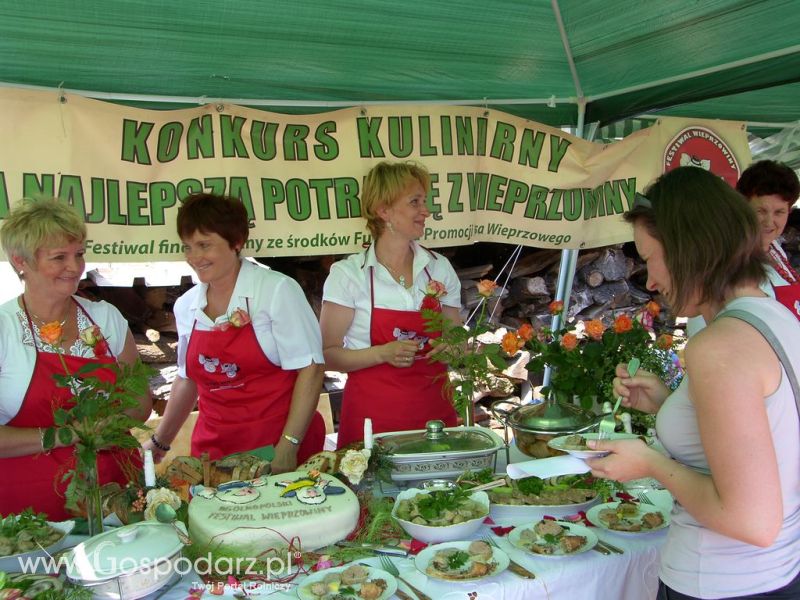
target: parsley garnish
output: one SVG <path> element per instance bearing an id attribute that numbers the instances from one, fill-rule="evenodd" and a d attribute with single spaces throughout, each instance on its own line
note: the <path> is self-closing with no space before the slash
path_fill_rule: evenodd
<path id="1" fill-rule="evenodd" d="M 456 488 L 451 490 L 435 490 L 426 495 L 419 495 L 415 498 L 421 516 L 427 520 L 437 519 L 446 510 L 454 511 L 458 509 L 461 504 L 471 496 L 471 492 L 460 488 Z"/>
<path id="2" fill-rule="evenodd" d="M 466 564 L 470 557 L 470 555 L 466 552 L 460 550 L 447 557 L 449 570 L 457 570 Z"/>

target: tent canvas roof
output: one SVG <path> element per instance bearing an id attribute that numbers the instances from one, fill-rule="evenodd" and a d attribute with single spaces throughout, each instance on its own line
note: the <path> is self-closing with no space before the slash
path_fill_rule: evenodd
<path id="1" fill-rule="evenodd" d="M 484 104 L 543 123 L 559 126 L 580 124 L 580 106 L 585 104 L 585 121 L 605 124 L 631 115 L 674 107 L 668 113 L 753 121 L 779 129 L 800 119 L 800 11 L 794 0 L 596 0 L 409 0 L 401 3 L 384 0 L 282 2 L 258 0 L 127 1 L 121 2 L 43 0 L 35 3 L 2 3 L 0 11 L 0 82 L 15 86 L 61 87 L 93 96 L 164 107 L 223 99 L 285 112 L 323 110 L 327 107 L 391 102 Z"/>

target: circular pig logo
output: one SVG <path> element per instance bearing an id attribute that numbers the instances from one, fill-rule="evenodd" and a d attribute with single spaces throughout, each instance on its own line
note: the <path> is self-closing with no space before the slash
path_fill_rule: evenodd
<path id="1" fill-rule="evenodd" d="M 680 166 L 694 166 L 706 169 L 721 177 L 734 188 L 740 175 L 740 169 L 735 156 L 726 143 L 714 132 L 706 127 L 692 126 L 684 129 L 678 133 L 666 147 L 664 155 L 664 173 Z"/>

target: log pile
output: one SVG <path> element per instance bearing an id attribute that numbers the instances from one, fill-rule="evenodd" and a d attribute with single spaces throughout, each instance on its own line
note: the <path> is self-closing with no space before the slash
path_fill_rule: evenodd
<path id="1" fill-rule="evenodd" d="M 645 272 L 644 264 L 630 256 L 630 250 L 620 245 L 580 252 L 568 310 L 569 318 L 593 319 L 624 311 L 632 312 L 651 299 L 651 293 L 644 288 Z M 555 298 L 560 254 L 558 250 L 526 249 L 509 273 L 499 274 L 498 283 L 503 287 L 490 302 L 493 324 L 516 328 L 526 322 L 532 322 L 535 326 L 549 322 L 548 305 Z M 461 268 L 455 265 L 462 284 L 462 297 L 467 317 L 480 301 L 476 286 L 475 267 Z M 482 265 L 480 272 L 497 278 L 496 262 Z"/>

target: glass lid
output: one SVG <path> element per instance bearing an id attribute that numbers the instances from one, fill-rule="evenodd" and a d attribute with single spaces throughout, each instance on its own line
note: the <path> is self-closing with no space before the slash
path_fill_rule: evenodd
<path id="1" fill-rule="evenodd" d="M 93 537 L 72 549 L 70 558 L 67 562 L 67 576 L 71 579 L 85 582 L 106 580 L 127 573 L 152 566 L 178 552 L 183 546 L 171 524 L 152 521 L 144 521 L 115 529 Z M 179 528 L 183 525 L 175 523 Z"/>
<path id="2" fill-rule="evenodd" d="M 473 451 L 489 450 L 496 447 L 496 442 L 490 435 L 476 428 L 468 428 L 446 431 L 443 422 L 439 420 L 427 421 L 425 431 L 402 432 L 395 434 L 388 434 L 381 437 L 380 443 L 388 453 L 395 455 L 412 455 L 430 453 L 439 453 Z"/>

